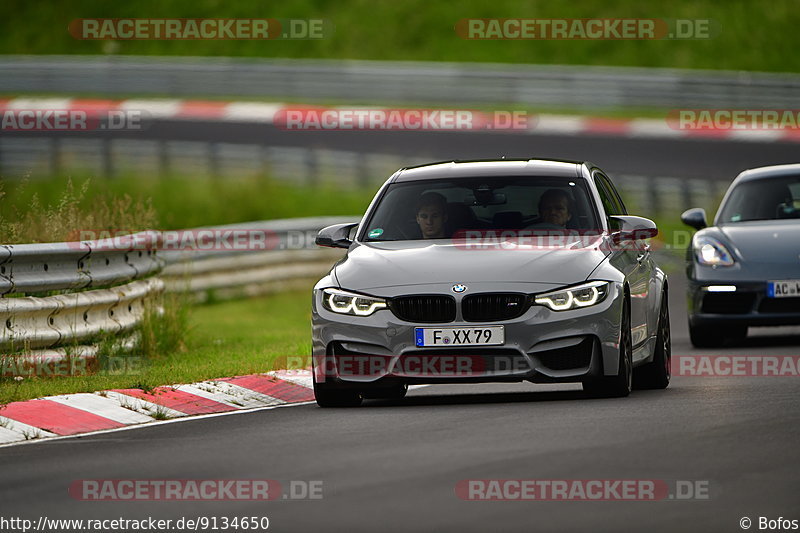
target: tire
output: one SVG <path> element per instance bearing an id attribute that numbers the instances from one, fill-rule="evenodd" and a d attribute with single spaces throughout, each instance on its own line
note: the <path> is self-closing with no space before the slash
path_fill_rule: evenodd
<path id="1" fill-rule="evenodd" d="M 634 370 L 634 388 L 639 389 L 665 389 L 669 385 L 671 376 L 671 340 L 667 294 L 666 290 L 662 296 L 662 302 L 659 314 L 657 329 L 656 347 L 652 362 Z"/>
<path id="2" fill-rule="evenodd" d="M 362 396 L 355 390 L 342 388 L 330 383 L 317 383 L 315 377 L 313 380 L 313 388 L 316 402 L 319 407 L 327 408 L 346 407 L 356 407 L 362 404 Z"/>
<path id="3" fill-rule="evenodd" d="M 716 326 L 693 326 L 690 322 L 689 327 L 690 339 L 693 346 L 699 348 L 718 348 L 724 345 L 726 340 L 730 340 L 734 342 L 742 342 L 747 336 L 747 327 L 735 326 L 728 326 L 724 327 Z"/>
<path id="4" fill-rule="evenodd" d="M 632 363 L 632 347 L 630 305 L 626 297 L 623 307 L 620 330 L 620 350 L 617 376 L 606 376 L 583 383 L 583 390 L 593 397 L 626 397 L 631 393 L 633 372 Z"/>
<path id="5" fill-rule="evenodd" d="M 372 389 L 369 389 L 362 391 L 362 397 L 366 399 L 398 400 L 404 398 L 408 390 L 407 384 L 402 383 L 400 384 L 395 384 L 389 387 L 384 387 Z"/>

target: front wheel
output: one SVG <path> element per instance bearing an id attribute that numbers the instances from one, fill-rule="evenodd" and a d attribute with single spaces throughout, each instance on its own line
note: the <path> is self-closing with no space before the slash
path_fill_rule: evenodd
<path id="1" fill-rule="evenodd" d="M 319 407 L 356 407 L 362 404 L 362 397 L 357 391 L 336 386 L 334 383 L 319 383 L 313 377 L 313 388 L 316 402 Z"/>
<path id="2" fill-rule="evenodd" d="M 594 380 L 583 382 L 583 390 L 594 397 L 627 397 L 632 389 L 632 344 L 630 310 L 629 303 L 626 299 L 623 305 L 620 330 L 618 374 L 614 376 L 605 376 Z"/>
<path id="3" fill-rule="evenodd" d="M 638 368 L 634 372 L 634 384 L 637 389 L 664 389 L 669 385 L 671 376 L 671 341 L 667 293 L 662 294 L 662 303 L 659 314 L 657 329 L 656 347 L 652 362 Z"/>

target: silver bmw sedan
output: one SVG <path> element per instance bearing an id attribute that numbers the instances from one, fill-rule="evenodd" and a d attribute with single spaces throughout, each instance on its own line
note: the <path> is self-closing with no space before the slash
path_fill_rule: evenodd
<path id="1" fill-rule="evenodd" d="M 400 169 L 382 185 L 360 222 L 325 227 L 316 238 L 317 245 L 347 249 L 347 253 L 314 288 L 312 304 L 312 344 L 314 389 L 317 403 L 323 407 L 357 406 L 366 398 L 403 398 L 410 384 L 531 381 L 537 383 L 580 382 L 589 395 L 623 397 L 635 388 L 666 388 L 670 380 L 670 334 L 666 274 L 654 263 L 648 242 L 659 231 L 650 219 L 629 215 L 615 187 L 605 173 L 591 163 L 555 160 L 493 160 L 489 161 L 453 161 Z"/>

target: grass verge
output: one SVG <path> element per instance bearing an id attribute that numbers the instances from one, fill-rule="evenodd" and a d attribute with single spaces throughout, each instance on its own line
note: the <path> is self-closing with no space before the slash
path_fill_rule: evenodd
<path id="1" fill-rule="evenodd" d="M 140 388 L 146 391 L 156 386 L 193 382 L 223 377 L 263 372 L 283 366 L 286 356 L 303 356 L 310 353 L 310 323 L 309 292 L 313 284 L 309 283 L 309 291 L 295 291 L 251 299 L 219 303 L 194 307 L 186 317 L 189 333 L 184 340 L 184 350 L 175 342 L 180 336 L 159 331 L 156 338 L 171 340 L 171 345 L 163 346 L 148 356 L 138 349 L 126 357 L 117 357 L 108 371 L 92 375 L 57 377 L 34 377 L 16 381 L 12 378 L 0 378 L 0 404 L 44 396 L 120 388 Z M 173 316 L 172 323 L 181 318 Z"/>
<path id="2" fill-rule="evenodd" d="M 251 0 L 236 2 L 208 2 L 143 0 L 133 3 L 110 3 L 99 0 L 78 0 L 67 3 L 49 3 L 7 0 L 0 7 L 0 54 L 110 54 L 416 60 L 500 62 L 513 63 L 612 65 L 747 70 L 798 71 L 797 49 L 799 43 L 797 3 L 793 0 L 772 0 L 768 5 L 748 0 L 667 0 L 654 5 L 631 0 L 575 0 L 567 2 L 500 0 L 465 0 L 455 3 L 434 3 L 417 0 L 398 2 L 308 0 L 267 4 Z M 77 40 L 66 31 L 71 20 L 92 17 L 123 18 L 250 18 L 254 17 L 326 19 L 336 28 L 322 39 L 298 40 Z M 658 40 L 466 40 L 459 37 L 453 27 L 464 18 L 612 18 L 709 19 L 714 30 L 710 39 Z"/>

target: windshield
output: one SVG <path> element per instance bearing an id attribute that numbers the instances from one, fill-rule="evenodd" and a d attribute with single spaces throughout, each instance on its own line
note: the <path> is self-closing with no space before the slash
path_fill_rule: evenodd
<path id="1" fill-rule="evenodd" d="M 449 239 L 466 230 L 599 230 L 597 218 L 585 180 L 541 177 L 482 177 L 397 183 L 390 185 L 370 219 L 363 237 L 365 241 L 388 241 L 426 239 Z"/>
<path id="2" fill-rule="evenodd" d="M 768 178 L 744 182 L 736 186 L 731 192 L 721 209 L 718 223 L 733 223 L 746 221 L 800 218 L 800 175 L 778 178 Z"/>

